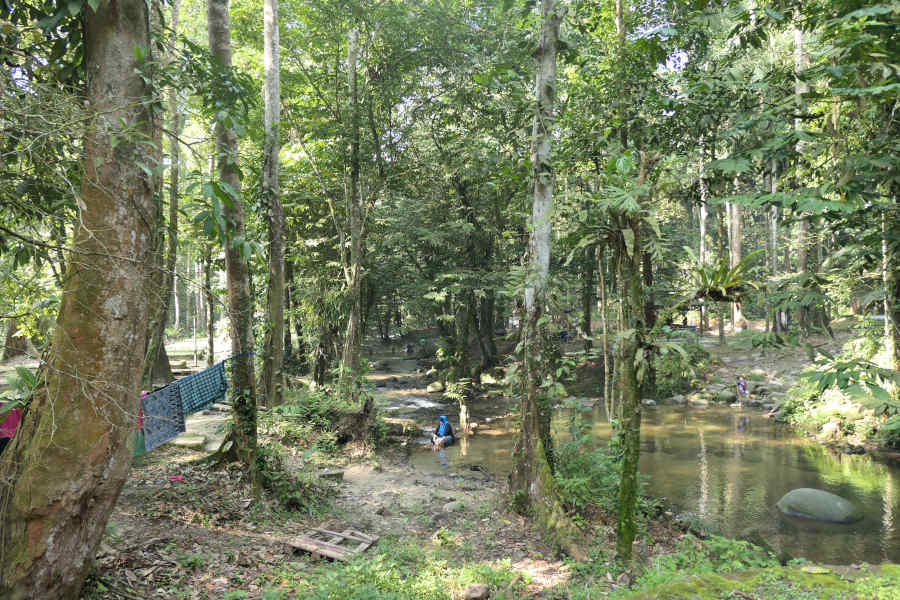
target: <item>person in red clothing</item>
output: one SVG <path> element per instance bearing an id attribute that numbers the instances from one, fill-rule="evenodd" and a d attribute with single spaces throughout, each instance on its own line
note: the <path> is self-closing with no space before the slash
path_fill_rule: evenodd
<path id="1" fill-rule="evenodd" d="M 0 455 L 2 453 L 17 429 L 22 413 L 22 407 L 15 407 L 8 411 L 0 412 Z M 3 407 L 5 403 L 0 402 L 0 411 L 3 411 Z"/>

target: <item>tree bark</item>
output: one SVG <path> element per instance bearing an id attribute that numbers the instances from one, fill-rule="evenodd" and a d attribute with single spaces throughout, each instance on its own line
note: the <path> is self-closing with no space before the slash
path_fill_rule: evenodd
<path id="1" fill-rule="evenodd" d="M 539 44 L 534 54 L 537 66 L 536 85 L 537 104 L 533 124 L 531 159 L 533 197 L 529 246 L 529 273 L 524 295 L 526 313 L 523 325 L 523 373 L 522 428 L 514 450 L 515 461 L 509 481 L 515 504 L 520 511 L 532 514 L 547 540 L 577 558 L 584 555 L 575 542 L 577 530 L 564 513 L 557 497 L 553 475 L 553 444 L 550 429 L 550 400 L 539 391 L 546 372 L 549 344 L 542 318 L 545 307 L 550 255 L 551 214 L 553 197 L 553 175 L 551 157 L 552 128 L 557 46 L 562 15 L 555 0 L 541 0 L 541 32 Z"/>
<path id="2" fill-rule="evenodd" d="M 207 333 L 207 365 L 210 366 L 214 364 L 215 350 L 215 310 L 214 297 L 212 289 L 212 244 L 205 244 L 204 265 L 204 288 L 203 290 L 206 301 Z"/>
<path id="3" fill-rule="evenodd" d="M 149 302 L 147 285 L 158 206 L 153 194 L 153 184 L 140 167 L 153 136 L 148 93 L 133 48 L 149 49 L 149 8 L 143 0 L 122 0 L 100 4 L 96 12 L 84 4 L 84 52 L 88 109 L 94 117 L 88 124 L 83 147 L 84 178 L 79 199 L 80 208 L 57 326 L 40 387 L 26 411 L 16 435 L 0 459 L 0 597 L 11 600 L 78 598 L 109 516 L 127 476 L 131 464 L 143 355 L 133 351 L 146 345 Z"/>
<path id="4" fill-rule="evenodd" d="M 729 264 L 732 269 L 740 263 L 742 256 L 742 213 L 740 205 L 733 203 L 728 203 L 730 208 L 729 211 L 728 228 L 729 236 Z M 739 302 L 732 302 L 732 331 L 735 333 L 744 326 L 741 306 Z"/>
<path id="5" fill-rule="evenodd" d="M 350 93 L 351 111 L 349 134 L 351 150 L 350 163 L 350 189 L 348 199 L 348 210 L 350 218 L 350 269 L 348 285 L 349 291 L 349 315 L 342 355 L 341 375 L 342 383 L 341 388 L 348 400 L 355 404 L 359 400 L 361 334 L 360 327 L 361 300 L 362 238 L 361 202 L 359 186 L 360 163 L 359 152 L 359 137 L 360 120 L 357 77 L 358 39 L 358 28 L 353 27 L 348 35 L 348 73 Z"/>
<path id="6" fill-rule="evenodd" d="M 594 275 L 597 267 L 596 254 L 596 247 L 592 245 L 585 248 L 583 262 L 582 303 L 582 318 L 581 333 L 584 337 L 584 345 L 585 351 L 589 351 L 593 347 L 592 338 L 592 325 L 591 321 L 592 317 L 593 307 L 595 303 L 595 290 Z"/>
<path id="7" fill-rule="evenodd" d="M 283 399 L 284 375 L 283 371 L 284 347 L 284 214 L 280 193 L 279 177 L 280 125 L 280 82 L 278 0 L 264 0 L 264 113 L 265 127 L 263 181 L 263 199 L 268 221 L 268 259 L 267 322 L 262 371 L 260 386 L 266 405 L 270 407 L 281 404 Z"/>
<path id="8" fill-rule="evenodd" d="M 230 224 L 225 251 L 226 280 L 233 360 L 231 362 L 231 389 L 234 424 L 230 438 L 235 456 L 249 469 L 252 479 L 256 479 L 255 464 L 257 432 L 254 363 L 250 354 L 253 349 L 251 320 L 253 310 L 249 286 L 249 269 L 247 260 L 233 240 L 244 233 L 244 219 L 237 165 L 238 158 L 237 141 L 234 131 L 218 121 L 215 126 L 216 156 L 219 179 L 230 186 L 239 196 L 225 206 L 226 221 Z M 229 0 L 208 0 L 207 11 L 210 52 L 225 68 L 231 68 Z"/>
<path id="9" fill-rule="evenodd" d="M 644 360 L 648 360 L 645 341 L 644 304 L 641 267 L 642 255 L 641 217 L 639 213 L 633 213 L 625 218 L 620 245 L 622 255 L 618 264 L 623 293 L 621 304 L 621 319 L 624 331 L 630 331 L 632 335 L 622 336 L 620 343 L 620 356 L 617 380 L 621 388 L 620 437 L 624 451 L 621 466 L 619 487 L 616 544 L 617 554 L 627 563 L 631 560 L 635 529 L 634 515 L 637 507 L 638 483 L 638 465 L 640 454 L 641 405 L 638 359 L 643 353 Z M 642 152 L 638 185 L 643 185 L 648 175 L 649 166 L 646 154 Z M 625 239 L 626 234 L 633 239 L 630 250 Z"/>

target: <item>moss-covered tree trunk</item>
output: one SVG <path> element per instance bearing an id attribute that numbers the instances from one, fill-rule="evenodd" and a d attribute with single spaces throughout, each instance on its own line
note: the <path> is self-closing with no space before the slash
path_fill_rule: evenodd
<path id="1" fill-rule="evenodd" d="M 537 64 L 536 85 L 537 106 L 534 118 L 531 156 L 533 197 L 529 246 L 529 277 L 525 291 L 525 317 L 522 330 L 523 350 L 522 428 L 516 444 L 514 465 L 510 477 L 510 489 L 518 510 L 531 514 L 547 541 L 578 558 L 582 553 L 576 543 L 577 531 L 564 513 L 557 497 L 553 475 L 553 446 L 550 430 L 551 411 L 548 398 L 541 393 L 541 384 L 547 371 L 549 344 L 542 318 L 545 308 L 547 283 L 549 275 L 551 218 L 553 194 L 553 174 L 551 162 L 551 150 L 557 43 L 561 19 L 560 9 L 555 0 L 541 0 L 541 35 L 535 58 Z"/>
<path id="2" fill-rule="evenodd" d="M 133 48 L 149 47 L 148 5 L 142 0 L 122 0 L 100 3 L 96 11 L 84 5 L 84 61 L 87 78 L 87 104 L 93 119 L 88 123 L 83 148 L 84 177 L 78 203 L 80 208 L 57 325 L 39 389 L 25 413 L 17 434 L 0 459 L 0 597 L 11 600 L 78 599 L 109 516 L 131 466 L 143 355 L 133 349 L 146 345 L 149 301 L 147 285 L 158 202 L 153 199 L 152 184 L 140 166 L 153 149 L 148 95 Z"/>
<path id="3" fill-rule="evenodd" d="M 233 202 L 226 204 L 225 215 L 229 228 L 225 252 L 225 259 L 232 352 L 235 358 L 231 362 L 231 390 L 234 423 L 231 438 L 235 456 L 251 470 L 251 476 L 255 478 L 255 463 L 257 432 L 255 383 L 253 358 L 249 353 L 253 350 L 251 321 L 253 308 L 249 284 L 249 268 L 247 260 L 233 240 L 244 235 L 244 219 L 242 202 L 240 198 L 240 180 L 238 174 L 238 156 L 237 139 L 233 130 L 218 122 L 215 126 L 216 158 L 219 178 L 238 194 Z M 228 0 L 208 0 L 207 10 L 210 52 L 226 68 L 231 68 L 230 22 Z"/>
<path id="4" fill-rule="evenodd" d="M 268 407 L 282 404 L 284 380 L 283 368 L 284 354 L 284 212 L 280 194 L 279 176 L 280 124 L 280 89 L 278 0 L 264 0 L 264 116 L 265 126 L 263 180 L 263 197 L 268 225 L 268 263 L 267 320 L 260 390 Z"/>
<path id="5" fill-rule="evenodd" d="M 622 286 L 621 312 L 622 333 L 620 340 L 617 381 L 620 387 L 621 399 L 619 434 L 623 449 L 619 484 L 616 546 L 617 554 L 626 562 L 630 561 L 635 533 L 635 513 L 637 508 L 638 486 L 638 466 L 640 454 L 641 410 L 639 363 L 647 370 L 649 357 L 645 340 L 646 331 L 643 281 L 641 269 L 642 257 L 641 212 L 634 212 L 623 220 L 620 245 L 619 276 Z M 642 152 L 638 182 L 639 186 L 645 184 L 650 166 L 646 153 Z"/>
<path id="6" fill-rule="evenodd" d="M 348 400 L 355 404 L 359 400 L 360 390 L 359 386 L 361 341 L 362 332 L 360 328 L 362 296 L 361 291 L 362 267 L 362 212 L 359 183 L 360 171 L 359 141 L 360 137 L 360 114 L 358 97 L 357 64 L 359 50 L 358 43 L 359 28 L 353 27 L 348 36 L 348 73 L 351 109 L 349 133 L 351 151 L 350 162 L 350 186 L 347 199 L 347 207 L 350 223 L 350 260 L 348 276 L 349 314 L 341 359 L 341 388 L 347 395 Z"/>
<path id="7" fill-rule="evenodd" d="M 636 216 L 629 218 L 624 234 L 633 238 L 633 248 L 629 254 L 627 250 L 619 263 L 619 273 L 624 294 L 622 300 L 622 322 L 628 334 L 621 336 L 617 379 L 621 394 L 619 433 L 624 452 L 621 466 L 618 501 L 618 513 L 616 543 L 617 554 L 627 562 L 631 557 L 632 544 L 635 536 L 635 515 L 638 491 L 638 465 L 640 452 L 641 399 L 636 361 L 644 351 L 644 312 L 641 273 L 641 235 L 640 218 Z"/>

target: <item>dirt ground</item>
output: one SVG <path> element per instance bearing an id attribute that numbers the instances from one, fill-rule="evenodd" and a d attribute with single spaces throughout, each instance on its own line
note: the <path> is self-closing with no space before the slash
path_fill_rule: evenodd
<path id="1" fill-rule="evenodd" d="M 317 527 L 339 532 L 349 528 L 387 540 L 426 545 L 440 542 L 441 531 L 453 531 L 455 542 L 447 547 L 448 558 L 463 561 L 509 561 L 511 568 L 527 575 L 526 598 L 555 598 L 572 576 L 569 567 L 543 544 L 520 516 L 508 510 L 505 497 L 506 483 L 485 472 L 427 474 L 414 469 L 408 454 L 425 451 L 410 440 L 405 445 L 394 444 L 375 453 L 364 447 L 346 446 L 339 457 L 330 459 L 329 469 L 343 471 L 343 482 L 335 484 L 329 508 L 312 515 L 285 511 L 273 499 L 256 500 L 235 464 L 215 468 L 196 462 L 208 454 L 208 449 L 191 450 L 168 444 L 137 460 L 114 511 L 98 554 L 95 572 L 85 587 L 83 598 L 235 598 L 264 599 L 270 590 L 296 583 L 296 574 L 313 570 L 326 559 L 296 550 L 284 542 Z M 778 389 L 789 385 L 809 359 L 794 347 L 762 357 L 759 352 L 731 345 L 720 351 L 711 335 L 703 343 L 717 358 L 708 380 L 725 389 L 737 373 L 761 369 L 758 379 Z M 667 542 L 635 547 L 643 559 L 669 550 L 684 533 L 664 520 L 652 525 L 651 539 Z M 598 521 L 592 534 L 591 546 L 613 548 L 614 528 Z M 425 379 L 393 370 L 391 376 L 406 375 L 405 384 L 397 386 L 397 394 L 424 394 Z M 297 468 L 309 459 L 298 451 L 288 462 Z M 813 342 L 838 347 L 842 339 Z M 628 580 L 607 581 L 610 591 Z"/>

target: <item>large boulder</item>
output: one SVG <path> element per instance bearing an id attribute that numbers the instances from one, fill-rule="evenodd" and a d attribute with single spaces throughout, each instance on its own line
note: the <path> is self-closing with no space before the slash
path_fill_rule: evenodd
<path id="1" fill-rule="evenodd" d="M 431 393 L 439 393 L 445 391 L 445 387 L 442 381 L 436 381 L 429 384 L 426 388 L 426 392 Z"/>
<path id="2" fill-rule="evenodd" d="M 850 501 L 827 491 L 809 488 L 798 488 L 786 493 L 776 504 L 777 508 L 784 514 L 816 520 L 837 523 L 851 523 L 861 520 L 863 516 L 862 511 Z"/>

